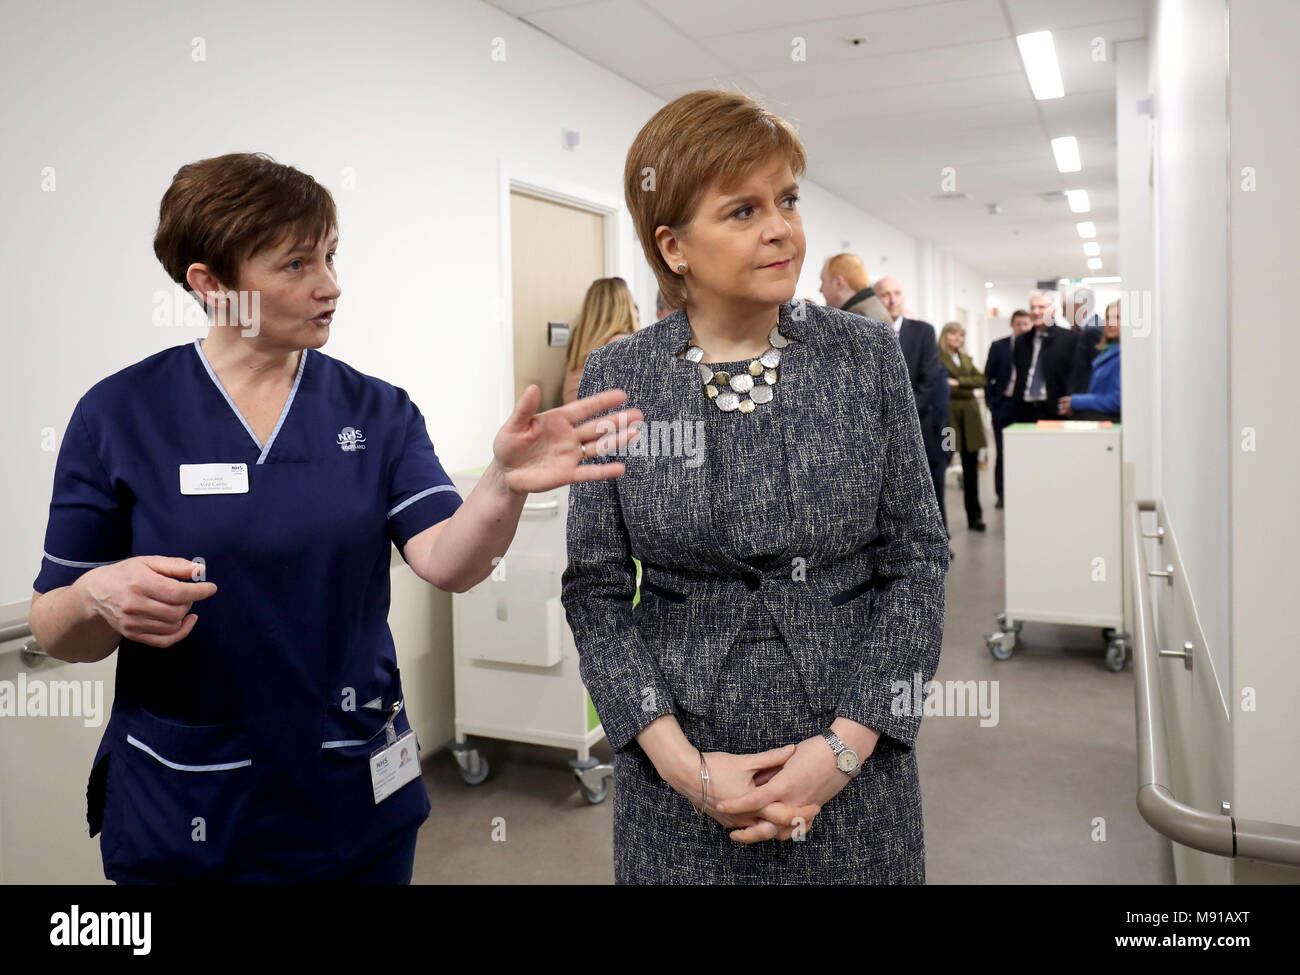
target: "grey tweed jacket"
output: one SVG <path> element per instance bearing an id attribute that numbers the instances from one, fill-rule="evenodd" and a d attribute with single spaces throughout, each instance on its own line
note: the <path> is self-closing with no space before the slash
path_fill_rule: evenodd
<path id="1" fill-rule="evenodd" d="M 567 529 L 568 565 L 562 577 L 562 602 L 579 651 L 580 671 L 612 748 L 622 751 L 653 718 L 682 709 L 706 716 L 724 658 L 756 601 L 764 603 L 787 643 L 812 710 L 825 711 L 860 722 L 910 748 L 921 723 L 912 706 L 913 680 L 930 681 L 937 667 L 942 637 L 948 545 L 938 510 L 904 357 L 890 324 L 797 300 L 780 306 L 780 329 L 793 340 L 783 353 L 775 394 L 781 401 L 798 558 L 764 572 L 712 543 L 710 493 L 727 489 L 711 482 L 710 466 L 688 456 L 655 455 L 655 421 L 692 426 L 717 407 L 704 397 L 696 365 L 675 356 L 690 342 L 689 322 L 681 309 L 624 340 L 591 351 L 584 368 L 579 396 L 619 387 L 629 394 L 621 408 L 642 410 L 646 456 L 604 456 L 625 462 L 627 472 L 615 479 L 575 483 L 570 487 Z M 642 562 L 642 601 L 632 610 L 636 582 L 633 555 Z M 746 416 L 733 414 L 738 437 L 744 435 Z"/>

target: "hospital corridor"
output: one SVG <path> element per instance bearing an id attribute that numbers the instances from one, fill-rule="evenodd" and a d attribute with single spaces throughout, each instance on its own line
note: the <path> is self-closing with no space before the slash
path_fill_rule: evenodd
<path id="1" fill-rule="evenodd" d="M 871 925 L 923 946 L 1111 958 L 1150 948 L 1241 958 L 1287 937 L 1282 889 L 1300 882 L 1299 452 L 1287 418 L 1300 209 L 1300 3 L 1290 0 L 683 0 L 0 0 L 0 198 L 5 476 L 0 481 L 0 941 L 22 958 L 77 954 L 188 960 L 216 929 L 210 964 L 274 951 L 289 931 L 300 961 L 376 963 L 389 940 L 424 938 L 432 905 L 464 935 L 493 937 L 507 902 L 563 885 L 575 900 L 539 897 L 508 923 L 544 936 L 595 887 L 758 888 L 784 901 L 811 887 L 924 886 L 945 927 L 910 899 L 870 897 Z M 384 887 L 365 926 L 337 908 L 357 887 Z"/>

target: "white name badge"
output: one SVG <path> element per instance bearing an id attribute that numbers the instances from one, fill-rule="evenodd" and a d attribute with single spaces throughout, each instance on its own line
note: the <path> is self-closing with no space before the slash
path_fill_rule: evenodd
<path id="1" fill-rule="evenodd" d="M 372 753 L 370 762 L 374 800 L 377 804 L 420 775 L 419 749 L 414 730 L 410 729 L 398 737 L 395 742 Z"/>
<path id="2" fill-rule="evenodd" d="M 207 464 L 180 464 L 179 469 L 180 493 L 184 495 L 243 494 L 249 492 L 248 467 L 247 463 L 209 463 Z"/>

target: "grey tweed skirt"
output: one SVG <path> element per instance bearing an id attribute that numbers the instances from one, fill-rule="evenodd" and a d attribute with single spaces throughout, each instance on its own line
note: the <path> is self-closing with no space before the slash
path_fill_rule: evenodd
<path id="1" fill-rule="evenodd" d="M 823 807 L 803 839 L 743 844 L 730 839 L 728 827 L 696 813 L 690 801 L 664 782 L 637 742 L 616 753 L 613 796 L 615 881 L 621 884 L 919 884 L 925 882 L 923 824 L 917 764 L 914 751 L 882 736 L 859 775 Z M 706 717 L 679 711 L 678 719 L 689 742 L 704 752 L 752 753 L 802 741 L 829 728 L 835 713 L 812 713 L 785 642 L 770 618 L 744 627 L 729 651 Z"/>

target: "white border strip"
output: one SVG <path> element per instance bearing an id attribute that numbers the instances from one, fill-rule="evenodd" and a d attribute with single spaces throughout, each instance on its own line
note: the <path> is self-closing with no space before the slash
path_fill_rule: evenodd
<path id="1" fill-rule="evenodd" d="M 449 484 L 429 488 L 416 494 L 400 503 L 388 512 L 386 516 L 390 518 L 408 506 L 425 497 L 438 492 L 449 491 L 458 492 L 455 485 Z"/>
<path id="2" fill-rule="evenodd" d="M 206 772 L 229 770 L 252 765 L 251 759 L 237 762 L 208 765 L 185 765 L 172 762 L 164 758 L 129 733 L 126 739 L 128 743 L 148 754 L 162 764 L 170 768 L 181 771 Z"/>

